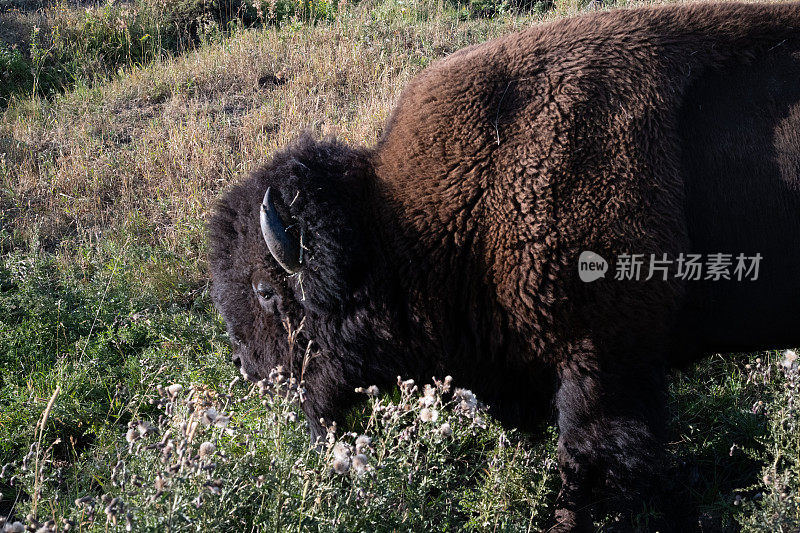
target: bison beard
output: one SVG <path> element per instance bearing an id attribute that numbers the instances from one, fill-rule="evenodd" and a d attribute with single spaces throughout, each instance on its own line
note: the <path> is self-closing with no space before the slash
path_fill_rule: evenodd
<path id="1" fill-rule="evenodd" d="M 354 387 L 373 384 L 389 388 L 398 374 L 420 380 L 448 374 L 477 393 L 502 422 L 533 431 L 556 415 L 562 486 L 555 515 L 561 530 L 589 529 L 596 512 L 637 508 L 657 473 L 665 422 L 665 370 L 717 351 L 742 351 L 800 344 L 800 281 L 796 275 L 800 230 L 800 4 L 775 5 L 713 4 L 615 11 L 555 22 L 456 52 L 418 75 L 403 93 L 376 148 L 360 149 L 304 136 L 224 195 L 210 223 L 212 297 L 227 323 L 236 362 L 250 379 L 260 379 L 276 364 L 304 374 L 309 396 L 303 407 L 315 431 L 320 417 L 336 419 L 355 402 Z M 577 258 L 584 249 L 610 259 L 621 253 L 665 254 L 720 252 L 764 256 L 758 281 L 602 280 L 583 284 L 577 276 Z M 304 367 L 307 346 L 318 355 Z M 287 342 L 287 328 L 294 328 L 294 344 Z"/>

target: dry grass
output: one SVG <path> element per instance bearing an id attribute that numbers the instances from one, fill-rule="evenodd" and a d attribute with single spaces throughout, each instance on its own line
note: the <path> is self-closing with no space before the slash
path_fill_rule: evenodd
<path id="1" fill-rule="evenodd" d="M 319 135 L 332 133 L 354 144 L 372 144 L 403 85 L 428 63 L 461 47 L 512 32 L 542 20 L 535 16 L 508 16 L 462 22 L 442 5 L 364 4 L 343 10 L 333 23 L 313 26 L 295 22 L 282 28 L 241 31 L 233 37 L 177 58 L 158 61 L 144 68 L 134 67 L 110 82 L 76 90 L 51 101 L 31 99 L 15 102 L 0 119 L 0 173 L 6 224 L 24 236 L 37 232 L 44 243 L 54 247 L 66 236 L 101 230 L 121 231 L 180 253 L 196 254 L 202 249 L 202 220 L 220 190 L 307 128 Z M 548 18 L 579 11 L 576 2 L 560 4 Z"/>

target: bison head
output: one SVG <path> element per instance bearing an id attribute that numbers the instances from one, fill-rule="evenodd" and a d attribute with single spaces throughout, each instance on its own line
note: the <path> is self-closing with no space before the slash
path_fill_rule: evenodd
<path id="1" fill-rule="evenodd" d="M 278 364 L 306 380 L 308 393 L 304 408 L 313 425 L 322 417 L 336 417 L 352 401 L 354 386 L 364 385 L 363 378 L 375 384 L 385 372 L 378 371 L 368 360 L 389 339 L 386 308 L 389 298 L 375 293 L 391 285 L 385 281 L 386 268 L 380 245 L 379 207 L 375 203 L 368 154 L 332 141 L 317 142 L 306 136 L 276 155 L 272 161 L 229 190 L 216 207 L 209 228 L 212 298 L 226 322 L 233 349 L 233 360 L 248 379 L 259 380 Z"/>

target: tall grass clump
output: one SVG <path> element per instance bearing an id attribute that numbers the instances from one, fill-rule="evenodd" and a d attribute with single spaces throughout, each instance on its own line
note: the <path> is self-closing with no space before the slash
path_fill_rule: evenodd
<path id="1" fill-rule="evenodd" d="M 797 351 L 787 350 L 781 354 L 748 366 L 748 380 L 761 385 L 762 395 L 753 405 L 751 410 L 764 418 L 767 429 L 766 434 L 759 437 L 757 445 L 743 451 L 762 465 L 760 479 L 751 485 L 743 488 L 738 503 L 747 509 L 740 518 L 743 528 L 749 532 L 800 531 L 800 368 Z"/>

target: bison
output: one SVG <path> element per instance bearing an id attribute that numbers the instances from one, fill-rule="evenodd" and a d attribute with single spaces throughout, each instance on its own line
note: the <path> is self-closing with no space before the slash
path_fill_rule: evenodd
<path id="1" fill-rule="evenodd" d="M 354 389 L 363 385 L 391 386 L 398 374 L 419 379 L 448 374 L 477 393 L 503 423 L 530 431 L 556 417 L 561 488 L 555 517 L 561 530 L 588 529 L 600 499 L 623 512 L 640 502 L 658 466 L 665 429 L 665 371 L 712 353 L 786 347 L 800 344 L 800 42 L 800 4 L 727 3 L 616 10 L 543 24 L 453 53 L 420 73 L 402 93 L 375 148 L 359 148 L 305 134 L 223 195 L 209 223 L 212 298 L 227 324 L 235 365 L 256 381 L 278 364 L 303 375 L 308 393 L 303 406 L 313 432 L 320 432 L 319 418 L 336 419 L 357 400 Z M 700 275 L 687 275 L 690 263 L 701 265 Z M 591 282 L 583 268 L 598 268 Z"/>

